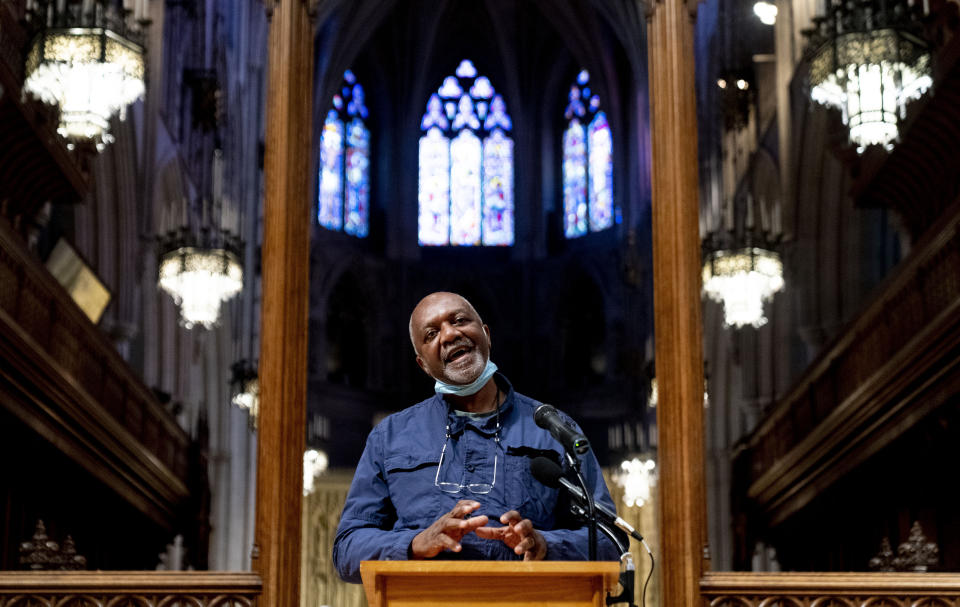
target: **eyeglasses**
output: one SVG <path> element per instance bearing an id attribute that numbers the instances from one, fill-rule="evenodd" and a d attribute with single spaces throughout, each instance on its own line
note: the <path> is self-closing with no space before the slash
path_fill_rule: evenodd
<path id="1" fill-rule="evenodd" d="M 440 473 L 444 459 L 445 451 L 451 435 L 449 421 L 446 427 L 444 443 L 442 448 L 435 479 L 435 486 L 445 493 L 458 493 L 465 489 L 474 494 L 486 494 L 490 492 L 495 484 L 496 480 L 499 450 L 501 450 L 500 439 L 500 433 L 501 427 L 498 406 L 497 411 L 496 429 L 494 434 L 495 448 L 493 470 L 493 480 L 489 483 L 471 483 L 465 484 L 449 482 L 439 482 Z"/>

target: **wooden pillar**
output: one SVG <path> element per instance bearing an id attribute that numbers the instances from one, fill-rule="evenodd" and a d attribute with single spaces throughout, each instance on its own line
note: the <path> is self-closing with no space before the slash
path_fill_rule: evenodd
<path id="1" fill-rule="evenodd" d="M 306 405 L 309 263 L 311 122 L 313 58 L 313 32 L 307 0 L 264 0 L 270 21 L 268 47 L 268 80 L 266 110 L 264 229 L 262 248 L 262 291 L 261 348 L 259 364 L 260 402 L 257 467 L 256 520 L 253 566 L 263 579 L 262 607 L 295 607 L 299 605 L 301 546 L 302 469 L 305 441 Z"/>
<path id="2" fill-rule="evenodd" d="M 659 393 L 658 415 L 662 586 L 662 604 L 667 607 L 700 606 L 699 580 L 706 567 L 706 515 L 704 453 L 703 377 L 698 182 L 697 129 L 695 98 L 693 27 L 697 0 L 653 0 L 648 17 L 652 144 L 652 217 L 654 284 L 655 359 Z"/>

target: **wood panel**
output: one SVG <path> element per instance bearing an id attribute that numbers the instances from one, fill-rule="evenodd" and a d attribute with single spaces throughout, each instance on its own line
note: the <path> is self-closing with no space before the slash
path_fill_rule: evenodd
<path id="1" fill-rule="evenodd" d="M 694 606 L 699 600 L 697 584 L 708 558 L 706 542 L 703 394 L 703 368 L 701 308 L 698 165 L 693 53 L 693 27 L 697 3 L 680 0 L 653 1 L 648 19 L 651 108 L 652 186 L 652 214 L 655 356 L 660 399 L 657 410 L 659 443 L 662 592 L 672 606 Z"/>
<path id="2" fill-rule="evenodd" d="M 309 252 L 313 67 L 313 24 L 310 13 L 312 3 L 301 0 L 265 0 L 270 21 L 268 47 L 268 73 L 264 175 L 264 227 L 262 263 L 262 287 L 259 433 L 258 438 L 255 539 L 252 563 L 263 579 L 263 605 L 270 607 L 291 607 L 299 604 L 301 558 L 302 469 L 305 444 L 309 276 Z"/>
<path id="3" fill-rule="evenodd" d="M 136 507 L 165 527 L 173 528 L 177 507 L 189 496 L 186 485 L 189 438 L 117 352 L 110 341 L 94 326 L 39 261 L 26 251 L 25 244 L 6 222 L 0 217 L 0 277 L 4 277 L 0 307 L 0 402 L 23 422 Z M 146 426 L 151 427 L 150 446 L 143 441 Z"/>
<path id="4" fill-rule="evenodd" d="M 878 296 L 824 352 L 786 396 L 778 402 L 749 439 L 749 496 L 771 524 L 777 524 L 807 504 L 813 497 L 905 431 L 923 415 L 940 405 L 949 395 L 937 389 L 937 384 L 948 385 L 960 376 L 960 198 L 881 287 Z M 809 405 L 813 398 L 814 420 L 799 423 Z"/>
<path id="5" fill-rule="evenodd" d="M 557 562 L 447 561 L 368 561 L 360 564 L 369 607 L 439 607 L 453 604 L 474 607 L 489 607 L 514 605 L 528 607 L 604 607 L 607 593 L 616 590 L 620 564 L 613 562 Z"/>
<path id="6" fill-rule="evenodd" d="M 700 584 L 704 607 L 867 607 L 871 605 L 890 607 L 960 607 L 960 574 L 919 573 L 722 573 L 706 573 Z"/>

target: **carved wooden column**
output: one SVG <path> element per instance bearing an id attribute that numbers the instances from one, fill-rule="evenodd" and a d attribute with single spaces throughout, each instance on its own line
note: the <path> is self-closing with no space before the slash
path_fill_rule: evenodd
<path id="1" fill-rule="evenodd" d="M 300 604 L 302 469 L 305 438 L 309 262 L 311 122 L 313 57 L 313 33 L 307 0 L 264 0 L 270 18 L 265 158 L 264 234 L 262 252 L 262 304 L 259 376 L 261 394 L 257 462 L 256 524 L 253 566 L 263 579 L 262 607 L 294 607 Z"/>
<path id="2" fill-rule="evenodd" d="M 654 269 L 655 359 L 659 391 L 658 418 L 659 437 L 662 604 L 671 607 L 700 605 L 699 580 L 706 566 L 706 541 L 703 403 L 703 376 L 698 183 L 697 124 L 695 101 L 693 29 L 697 0 L 653 0 L 648 16 L 652 143 L 652 224 Z"/>

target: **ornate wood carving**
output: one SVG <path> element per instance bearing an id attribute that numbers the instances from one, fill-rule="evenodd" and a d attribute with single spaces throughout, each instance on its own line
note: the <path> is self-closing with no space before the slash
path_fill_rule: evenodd
<path id="1" fill-rule="evenodd" d="M 960 574 L 914 573 L 711 573 L 704 574 L 700 584 L 704 607 L 945 607 L 960 607 Z"/>
<path id="2" fill-rule="evenodd" d="M 256 607 L 261 589 L 261 579 L 254 574 L 242 572 L 5 572 L 0 571 L 0 607 L 60 606 L 65 607 L 169 607 L 189 605 L 193 607 Z"/>
<path id="3" fill-rule="evenodd" d="M 779 401 L 749 440 L 749 494 L 774 525 L 802 507 L 816 494 L 881 447 L 892 441 L 926 412 L 933 410 L 952 392 L 943 387 L 960 388 L 960 316 L 960 198 L 888 280 L 882 293 L 808 370 L 788 395 Z"/>
<path id="4" fill-rule="evenodd" d="M 176 508 L 187 497 L 188 437 L 116 351 L 108 339 L 93 325 L 46 269 L 26 251 L 23 240 L 0 218 L 0 402 L 33 429 L 160 524 L 172 526 Z"/>

